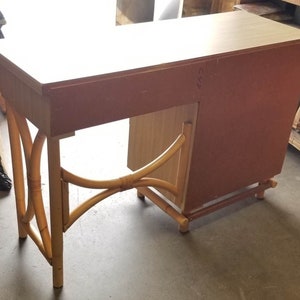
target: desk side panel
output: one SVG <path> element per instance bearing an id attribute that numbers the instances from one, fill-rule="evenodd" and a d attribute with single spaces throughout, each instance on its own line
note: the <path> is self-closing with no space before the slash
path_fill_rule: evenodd
<path id="1" fill-rule="evenodd" d="M 257 182 L 274 176 L 280 173 L 288 144 L 288 140 L 297 105 L 300 99 L 300 62 L 299 58 L 300 50 L 300 45 L 298 44 L 224 58 L 214 61 L 210 67 L 214 74 L 210 82 L 209 91 L 199 107 L 198 118 L 191 164 L 185 211 L 189 212 L 197 210 L 203 205 L 212 200 Z"/>
<path id="2" fill-rule="evenodd" d="M 36 90 L 36 86 L 30 86 L 27 81 L 25 77 L 23 78 L 18 77 L 12 73 L 9 69 L 4 67 L 5 63 L 4 64 L 0 63 L 0 90 L 3 96 L 16 111 L 22 115 L 27 117 L 31 122 L 45 134 L 51 134 L 49 125 L 50 121 L 50 108 L 48 99 Z"/>

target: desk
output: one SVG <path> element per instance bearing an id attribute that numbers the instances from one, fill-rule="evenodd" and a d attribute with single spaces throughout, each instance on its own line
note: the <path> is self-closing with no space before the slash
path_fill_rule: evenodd
<path id="1" fill-rule="evenodd" d="M 196 123 L 191 125 L 195 138 L 189 138 L 186 133 L 180 135 L 174 147 L 182 148 L 188 140 L 201 149 L 199 156 L 190 155 L 191 148 L 187 149 L 186 167 L 197 176 L 198 160 L 202 156 L 201 164 L 206 160 L 205 144 L 227 151 L 227 147 L 233 148 L 232 165 L 238 165 L 242 159 L 241 153 L 248 153 L 248 148 L 259 156 L 247 161 L 250 175 L 238 181 L 237 186 L 258 180 L 264 185 L 273 176 L 280 173 L 290 130 L 300 93 L 298 78 L 300 77 L 300 35 L 298 30 L 242 12 L 228 13 L 133 25 L 103 28 L 95 28 L 85 36 L 66 36 L 57 32 L 54 39 L 47 36 L 31 36 L 18 39 L 8 38 L 0 42 L 0 89 L 7 102 L 7 112 L 11 144 L 19 230 L 19 236 L 23 238 L 29 235 L 52 266 L 54 287 L 61 287 L 63 283 L 63 233 L 90 207 L 113 193 L 136 186 L 147 185 L 148 179 L 130 176 L 119 179 L 103 181 L 85 180 L 62 169 L 60 162 L 60 140 L 74 134 L 77 130 L 125 118 L 133 117 L 186 105 L 196 105 L 199 109 Z M 92 188 L 104 188 L 104 192 L 97 197 L 89 200 L 74 211 L 69 212 L 68 182 Z M 40 188 L 40 153 L 46 139 L 48 153 L 50 216 L 50 227 L 44 211 Z M 231 131 L 236 139 L 241 139 L 245 128 L 250 135 L 249 143 L 244 143 L 241 150 L 227 144 L 225 139 L 215 140 L 215 133 Z M 28 208 L 26 204 L 20 142 L 20 135 L 25 151 L 29 195 Z M 209 172 L 227 174 L 228 161 L 224 161 L 211 171 L 209 164 L 204 166 Z M 26 122 L 26 118 L 40 130 L 32 142 Z M 35 232 L 30 222 L 35 215 L 40 232 Z M 182 227 L 187 218 L 178 212 Z M 223 112 L 234 112 L 232 120 L 228 117 Z M 220 181 L 222 191 L 229 190 Z M 213 131 L 211 137 L 207 136 L 207 131 Z M 196 181 L 191 191 L 198 188 Z M 245 101 L 246 105 L 240 105 L 239 101 Z M 199 133 L 205 137 L 198 140 Z M 280 97 L 283 89 L 285 98 Z M 207 163 L 213 159 L 209 155 Z M 249 128 L 256 128 L 253 133 Z M 251 165 L 258 162 L 258 166 Z"/>

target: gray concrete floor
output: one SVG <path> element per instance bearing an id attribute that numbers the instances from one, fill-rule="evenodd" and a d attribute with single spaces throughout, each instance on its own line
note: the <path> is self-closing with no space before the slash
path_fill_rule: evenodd
<path id="1" fill-rule="evenodd" d="M 277 177 L 279 184 L 277 188 L 267 191 L 265 201 L 260 201 L 250 198 L 197 220 L 192 223 L 190 232 L 184 235 L 180 234 L 174 221 L 147 200 L 145 202 L 138 200 L 134 191 L 130 191 L 115 195 L 94 207 L 76 223 L 72 226 L 64 236 L 65 274 L 65 283 L 62 290 L 52 290 L 52 281 L 51 268 L 29 238 L 23 242 L 19 242 L 15 217 L 14 192 L 0 194 L 0 300 L 29 299 L 85 299 L 133 299 L 170 299 L 174 300 L 219 299 L 246 299 L 295 300 L 300 298 L 300 153 L 292 148 L 288 148 L 282 174 Z M 93 129 L 90 134 L 94 136 L 99 133 L 108 138 L 108 148 L 104 149 L 100 145 L 94 149 L 89 147 L 86 133 L 79 134 L 76 138 L 63 141 L 63 163 L 75 171 L 82 170 L 91 176 L 106 175 L 125 170 L 126 160 L 126 137 L 127 123 L 121 122 L 113 125 L 114 135 L 110 137 L 111 128 L 107 127 Z M 0 117 L 0 130 L 3 157 L 10 175 L 11 170 L 5 118 Z M 101 168 L 95 168 L 97 158 L 102 151 L 108 158 L 101 162 Z M 82 147 L 89 151 L 81 163 L 77 162 Z M 80 193 L 74 189 L 71 197 L 76 204 L 80 200 Z M 47 193 L 46 185 L 42 184 Z M 90 169 L 96 169 L 95 174 Z"/>

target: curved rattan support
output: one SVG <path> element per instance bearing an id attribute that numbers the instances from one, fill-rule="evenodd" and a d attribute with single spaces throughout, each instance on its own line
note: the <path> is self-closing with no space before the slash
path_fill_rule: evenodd
<path id="1" fill-rule="evenodd" d="M 27 232 L 24 227 L 22 223 L 22 218 L 25 214 L 26 209 L 25 200 L 25 193 L 24 176 L 22 156 L 20 139 L 18 126 L 16 122 L 15 116 L 13 110 L 7 102 L 7 116 L 9 135 L 10 142 L 11 148 L 11 153 L 13 169 L 13 175 L 15 195 L 16 207 L 18 225 L 19 237 L 22 238 L 27 238 Z"/>
<path id="2" fill-rule="evenodd" d="M 31 155 L 30 166 L 28 176 L 28 181 L 30 197 L 33 203 L 37 224 L 44 246 L 47 257 L 52 257 L 51 243 L 50 232 L 49 234 L 48 224 L 45 212 L 43 201 L 41 186 L 41 178 L 40 169 L 41 155 L 46 136 L 39 131 L 36 136 L 33 145 Z"/>
<path id="3" fill-rule="evenodd" d="M 37 133 L 33 143 L 29 128 L 26 119 L 18 114 L 8 104 L 7 113 L 12 153 L 13 166 L 15 190 L 19 232 L 19 236 L 23 238 L 29 235 L 35 243 L 50 264 L 52 260 L 52 244 L 42 196 L 40 167 L 42 150 L 46 137 L 40 131 Z M 125 176 L 110 180 L 91 180 L 79 177 L 61 168 L 62 191 L 64 230 L 66 230 L 81 216 L 93 206 L 108 197 L 118 192 L 134 188 L 142 189 L 152 187 L 165 189 L 177 197 L 181 195 L 182 187 L 178 187 L 178 181 L 175 185 L 160 179 L 145 177 L 163 165 L 180 150 L 180 157 L 186 157 L 184 150 L 190 142 L 185 141 L 190 140 L 191 124 L 184 126 L 185 130 L 178 137 L 170 146 L 170 147 L 154 160 L 142 168 Z M 97 189 L 102 189 L 102 191 L 93 197 L 85 201 L 70 213 L 69 212 L 68 186 L 70 183 L 82 187 Z M 159 199 L 154 201 L 157 205 L 163 209 L 179 223 L 181 227 L 187 228 L 188 224 L 188 219 L 177 211 L 172 207 L 164 204 L 163 200 Z M 23 169 L 23 160 L 21 148 L 23 148 L 27 172 L 28 192 L 28 200 L 26 205 L 25 191 Z M 36 218 L 37 226 L 39 231 L 30 223 L 34 216 Z"/>
<path id="4" fill-rule="evenodd" d="M 123 189 L 120 185 L 119 187 L 110 188 L 105 190 L 86 200 L 81 204 L 76 207 L 67 217 L 67 221 L 64 227 L 64 232 L 81 216 L 91 208 L 98 203 L 110 196 L 118 192 L 124 191 L 124 187 Z M 128 189 L 141 187 L 146 186 L 150 186 L 158 188 L 163 188 L 176 195 L 177 191 L 175 186 L 165 181 L 153 178 L 143 178 L 132 184 Z"/>
<path id="5" fill-rule="evenodd" d="M 15 112 L 14 111 L 14 116 L 16 121 L 19 132 L 20 137 L 22 142 L 22 146 L 25 159 L 25 164 L 27 172 L 27 175 L 30 168 L 30 164 L 32 147 L 32 140 L 28 124 L 25 119 Z M 25 223 L 29 223 L 33 218 L 35 213 L 34 212 L 33 204 L 31 200 L 30 193 L 29 189 L 28 188 L 27 207 L 25 213 L 22 217 L 22 222 Z"/>
<path id="6" fill-rule="evenodd" d="M 175 196 L 178 196 L 178 187 L 175 185 L 161 179 L 145 177 L 146 176 L 162 166 L 180 150 L 181 150 L 186 140 L 185 134 L 181 133 L 176 139 L 164 152 L 151 162 L 145 166 L 125 176 L 110 180 L 91 180 L 77 176 L 64 169 L 61 170 L 61 177 L 63 181 L 63 190 L 65 191 L 64 200 L 64 209 L 69 211 L 68 196 L 68 184 L 70 183 L 81 187 L 95 189 L 103 189 L 105 190 L 88 199 L 78 206 L 70 213 L 67 211 L 64 212 L 64 229 L 65 231 L 81 216 L 90 209 L 90 208 L 106 198 L 118 192 L 134 188 L 149 187 L 161 188 L 170 192 Z M 174 208 L 173 211 L 170 215 L 180 215 Z M 177 222 L 181 218 L 185 219 L 184 222 L 189 221 L 182 216 L 176 218 Z"/>
<path id="7" fill-rule="evenodd" d="M 9 107 L 7 112 L 10 134 L 12 137 L 11 141 L 14 145 L 14 147 L 10 147 L 15 151 L 14 156 L 16 160 L 13 161 L 14 169 L 19 170 L 23 170 L 23 164 L 22 160 L 20 139 L 21 138 L 27 172 L 28 191 L 27 206 L 26 208 L 24 179 L 22 176 L 22 183 L 20 175 L 16 175 L 15 182 L 15 190 L 18 197 L 16 197 L 18 218 L 22 233 L 20 236 L 23 237 L 28 234 L 36 244 L 45 257 L 50 261 L 52 256 L 51 245 L 51 240 L 46 217 L 41 190 L 40 169 L 41 155 L 44 143 L 46 137 L 39 131 L 36 135 L 33 143 L 27 120 Z M 39 232 L 29 223 L 35 216 Z M 14 172 L 14 178 L 16 174 L 22 172 Z M 27 234 L 24 234 L 24 229 Z"/>
<path id="8" fill-rule="evenodd" d="M 116 179 L 108 180 L 92 180 L 81 177 L 73 174 L 62 168 L 62 179 L 67 182 L 71 183 L 75 185 L 87 188 L 96 189 L 112 188 L 121 187 L 125 190 L 132 187 L 132 183 L 152 172 L 168 161 L 182 146 L 185 140 L 185 136 L 181 133 L 174 142 L 160 155 L 154 160 L 145 166 L 136 171 L 131 174 Z"/>

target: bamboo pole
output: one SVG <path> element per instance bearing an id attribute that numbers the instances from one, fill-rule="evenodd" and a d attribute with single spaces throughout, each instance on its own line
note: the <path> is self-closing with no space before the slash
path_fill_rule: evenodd
<path id="1" fill-rule="evenodd" d="M 19 237 L 22 238 L 27 238 L 27 233 L 25 229 L 22 224 L 22 218 L 25 213 L 25 194 L 23 162 L 22 159 L 20 139 L 18 127 L 14 115 L 14 111 L 7 102 L 7 116 L 9 135 L 11 150 L 12 161 L 13 171 L 13 176 L 15 195 L 16 206 L 18 227 Z"/>
<path id="2" fill-rule="evenodd" d="M 50 215 L 51 225 L 52 258 L 51 263 L 52 264 L 53 280 L 53 286 L 56 288 L 61 288 L 63 285 L 63 214 L 62 201 L 61 178 L 60 155 L 60 150 L 59 139 L 53 138 L 47 138 L 48 156 L 49 182 Z"/>

